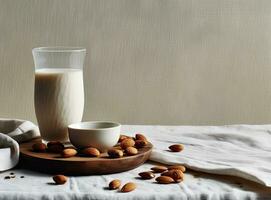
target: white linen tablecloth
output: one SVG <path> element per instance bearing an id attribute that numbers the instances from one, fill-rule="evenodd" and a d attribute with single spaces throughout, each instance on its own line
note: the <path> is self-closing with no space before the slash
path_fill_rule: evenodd
<path id="1" fill-rule="evenodd" d="M 195 170 L 199 170 L 211 173 L 234 175 L 235 177 L 220 175 L 208 174 L 192 171 L 188 171 L 183 182 L 178 184 L 162 185 L 157 184 L 152 180 L 144 181 L 138 178 L 138 172 L 149 170 L 154 164 L 149 162 L 136 169 L 130 171 L 117 174 L 98 176 L 70 177 L 69 181 L 64 185 L 54 186 L 50 175 L 42 174 L 22 169 L 18 169 L 4 172 L 0 174 L 0 199 L 100 199 L 182 199 L 209 199 L 213 200 L 220 199 L 271 199 L 271 189 L 265 185 L 270 186 L 271 179 L 270 174 L 271 156 L 269 153 L 271 148 L 271 125 L 265 125 L 256 126 L 246 125 L 218 126 L 137 126 L 127 125 L 122 127 L 122 132 L 129 135 L 133 135 L 138 132 L 144 133 L 151 141 L 155 147 L 150 160 L 171 164 L 185 163 L 185 165 Z M 136 190 L 130 193 L 123 194 L 116 191 L 110 191 L 106 189 L 108 182 L 115 178 L 121 179 L 124 183 L 130 181 L 136 182 L 138 186 Z M 183 143 L 185 147 L 185 151 L 178 153 L 168 152 L 167 147 L 173 143 Z M 12 179 L 4 179 L 11 171 L 16 173 L 16 177 Z M 26 178 L 19 178 L 22 174 Z"/>
<path id="2" fill-rule="evenodd" d="M 155 147 L 150 159 L 159 162 L 167 164 L 183 164 L 191 169 L 204 172 L 215 174 L 231 175 L 254 181 L 266 186 L 271 187 L 271 125 L 263 125 L 259 126 L 255 125 L 229 125 L 227 126 L 177 126 L 173 127 L 167 126 L 136 126 L 130 127 L 130 131 L 134 132 L 139 131 L 145 132 L 151 139 Z M 181 153 L 172 153 L 167 151 L 168 146 L 175 143 L 180 143 L 184 144 L 185 148 Z"/>

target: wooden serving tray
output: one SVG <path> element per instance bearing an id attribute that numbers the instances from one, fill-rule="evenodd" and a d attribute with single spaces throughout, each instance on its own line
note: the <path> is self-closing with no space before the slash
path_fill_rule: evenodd
<path id="1" fill-rule="evenodd" d="M 42 139 L 36 139 L 29 142 L 20 144 L 20 166 L 33 170 L 45 173 L 54 174 L 79 175 L 109 174 L 121 172 L 130 170 L 135 168 L 147 161 L 151 153 L 151 152 L 153 146 L 150 142 L 146 147 L 138 149 L 138 154 L 133 156 L 125 156 L 121 158 L 109 158 L 107 153 L 102 153 L 100 157 L 96 158 L 88 157 L 83 157 L 77 156 L 69 158 L 61 158 L 60 154 L 52 153 L 38 153 L 32 151 L 32 145 Z"/>

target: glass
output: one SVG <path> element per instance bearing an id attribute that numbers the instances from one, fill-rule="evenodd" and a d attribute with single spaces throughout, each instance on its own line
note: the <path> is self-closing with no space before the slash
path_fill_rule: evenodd
<path id="1" fill-rule="evenodd" d="M 70 124 L 80 122 L 82 119 L 84 107 L 84 97 L 83 74 L 83 66 L 86 52 L 86 48 L 72 47 L 40 47 L 32 49 L 35 67 L 35 82 L 34 95 L 35 111 L 42 139 L 46 142 L 51 141 L 55 141 L 68 142 L 68 137 L 67 126 Z"/>

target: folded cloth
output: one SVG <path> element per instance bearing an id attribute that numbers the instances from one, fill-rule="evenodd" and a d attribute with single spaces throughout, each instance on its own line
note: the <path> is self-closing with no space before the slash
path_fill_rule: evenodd
<path id="1" fill-rule="evenodd" d="M 133 134 L 139 132 L 144 133 L 155 146 L 151 155 L 150 160 L 170 165 L 181 164 L 185 165 L 186 167 L 195 170 L 215 174 L 232 175 L 256 182 L 266 186 L 271 187 L 271 125 L 230 125 L 226 126 L 132 126 L 122 126 L 124 133 Z M 185 148 L 182 152 L 175 153 L 169 151 L 168 147 L 174 143 L 179 143 L 183 144 Z"/>
<path id="2" fill-rule="evenodd" d="M 38 127 L 31 122 L 17 119 L 6 119 L 0 118 L 0 167 L 0 171 L 3 171 L 15 167 L 19 160 L 19 145 L 18 143 L 26 141 L 39 136 L 39 131 Z"/>

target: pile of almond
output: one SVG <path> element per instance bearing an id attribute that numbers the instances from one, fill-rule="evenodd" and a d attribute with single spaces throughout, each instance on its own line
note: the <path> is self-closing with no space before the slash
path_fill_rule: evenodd
<path id="1" fill-rule="evenodd" d="M 47 143 L 47 145 L 41 142 L 40 142 L 33 144 L 32 149 L 35 152 L 43 152 L 60 153 L 61 157 L 63 158 L 67 158 L 75 156 L 80 155 L 88 157 L 99 157 L 101 153 L 98 149 L 93 147 L 89 147 L 82 149 L 78 151 L 77 149 L 71 147 L 65 148 L 63 144 L 61 142 L 55 141 L 51 141 Z M 138 154 L 138 149 L 145 147 L 148 143 L 149 143 L 147 139 L 144 135 L 137 133 L 134 138 L 129 136 L 121 135 L 120 137 L 117 145 L 107 151 L 108 156 L 111 158 L 119 158 L 125 156 L 132 156 Z"/>
<path id="2" fill-rule="evenodd" d="M 158 183 L 163 184 L 178 183 L 184 180 L 184 173 L 186 169 L 184 166 L 180 165 L 175 165 L 173 166 L 167 166 L 169 167 L 163 166 L 156 166 L 151 168 L 151 171 L 148 171 L 139 173 L 139 176 L 143 179 L 150 179 L 155 178 L 155 173 L 160 173 L 160 176 L 155 179 Z"/>
<path id="3" fill-rule="evenodd" d="M 142 134 L 138 134 L 140 133 L 136 134 L 134 138 L 129 136 L 121 135 L 119 139 L 118 144 L 113 147 L 113 148 L 108 150 L 107 152 L 110 158 L 119 158 L 125 156 L 132 156 L 138 154 L 138 149 L 145 147 L 148 143 L 148 141 L 146 137 Z"/>

